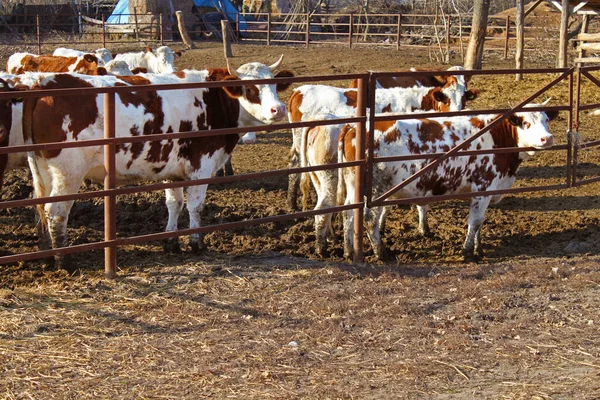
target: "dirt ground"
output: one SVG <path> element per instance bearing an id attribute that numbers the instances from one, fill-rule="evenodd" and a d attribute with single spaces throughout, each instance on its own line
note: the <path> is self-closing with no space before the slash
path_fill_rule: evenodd
<path id="1" fill-rule="evenodd" d="M 415 210 L 407 206 L 393 208 L 384 240 L 396 260 L 385 263 L 376 262 L 367 252 L 366 264 L 352 265 L 341 259 L 341 245 L 333 246 L 331 259 L 315 258 L 312 220 L 304 219 L 207 234 L 208 251 L 201 255 L 164 253 L 159 242 L 118 249 L 119 277 L 111 282 L 103 279 L 103 252 L 77 254 L 78 272 L 71 276 L 38 261 L 0 267 L 0 397 L 8 399 L 98 398 L 283 399 L 600 399 L 600 340 L 598 336 L 600 283 L 600 214 L 597 183 L 569 189 L 509 195 L 488 210 L 482 234 L 486 258 L 480 263 L 461 263 L 460 251 L 465 233 L 468 201 L 453 201 L 434 204 L 429 216 L 434 237 L 424 238 L 417 231 Z M 284 53 L 284 67 L 299 76 L 344 74 L 369 70 L 390 71 L 414 66 L 446 68 L 428 50 L 266 47 L 233 45 L 235 65 L 250 61 L 273 62 Z M 287 177 L 282 177 L 209 186 L 203 223 L 228 222 L 286 213 Z M 514 105 L 555 78 L 557 74 L 534 74 L 517 83 L 512 75 L 476 75 L 470 85 L 481 90 L 480 98 L 470 105 L 474 110 Z M 118 235 L 129 236 L 163 231 L 167 213 L 162 193 L 118 197 Z M 286 168 L 291 136 L 286 130 L 259 134 L 257 144 L 237 146 L 232 160 L 236 174 Z M 37 243 L 32 209 L 0 209 L 0 255 L 36 250 Z M 521 167 L 516 186 L 550 185 L 566 182 L 565 150 L 539 153 Z M 68 225 L 72 245 L 102 239 L 102 200 L 76 202 Z M 223 50 L 217 45 L 203 42 L 199 49 L 185 52 L 177 62 L 178 69 L 223 65 Z M 23 199 L 32 195 L 27 171 L 10 172 L 1 200 Z M 592 148 L 582 153 L 578 179 L 600 176 L 598 153 Z M 585 113 L 580 124 L 582 140 L 598 140 L 597 117 Z M 542 51 L 529 51 L 526 56 L 526 67 L 553 67 L 554 59 Z M 568 85 L 565 81 L 537 100 L 552 96 L 551 105 L 567 105 Z M 558 143 L 566 143 L 567 115 L 565 111 L 550 127 Z M 513 62 L 488 53 L 484 69 L 512 68 Z M 597 89 L 587 85 L 583 91 L 585 102 L 600 102 Z M 457 53 L 450 64 L 463 64 Z"/>

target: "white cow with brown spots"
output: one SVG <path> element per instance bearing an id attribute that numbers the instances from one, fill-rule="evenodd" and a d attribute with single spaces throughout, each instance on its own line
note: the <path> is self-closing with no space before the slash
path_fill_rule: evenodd
<path id="1" fill-rule="evenodd" d="M 522 152 L 451 157 L 444 160 L 433 169 L 392 194 L 390 198 L 420 198 L 439 195 L 509 189 L 515 180 L 520 163 L 535 153 L 529 149 Z M 375 157 L 386 157 L 408 155 L 421 155 L 446 152 L 472 136 L 496 119 L 499 115 L 482 115 L 473 117 L 434 118 L 376 122 L 374 131 Z M 470 143 L 464 150 L 475 150 L 513 147 L 543 149 L 553 145 L 553 137 L 548 128 L 548 122 L 557 117 L 557 111 L 529 112 L 525 109 L 510 116 Z M 373 195 L 378 197 L 401 183 L 432 161 L 420 160 L 375 163 L 373 169 Z M 472 198 L 468 222 L 468 229 L 463 251 L 466 261 L 482 255 L 480 234 L 485 212 L 491 200 L 499 201 L 502 196 L 479 196 Z M 383 260 L 384 254 L 381 235 L 386 216 L 386 207 L 365 208 L 365 228 L 375 255 Z M 339 135 L 338 162 L 356 160 L 355 129 L 347 125 Z M 355 195 L 354 178 L 354 168 L 342 168 L 338 185 L 338 203 L 353 204 Z M 353 211 L 344 212 L 344 255 L 349 258 L 353 248 Z"/>

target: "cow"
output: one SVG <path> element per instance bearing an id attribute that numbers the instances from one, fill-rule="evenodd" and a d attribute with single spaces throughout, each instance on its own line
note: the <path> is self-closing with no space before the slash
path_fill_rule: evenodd
<path id="1" fill-rule="evenodd" d="M 61 47 L 54 50 L 52 54 L 53 56 L 74 57 L 78 57 L 82 56 L 86 54 L 92 54 L 96 56 L 98 61 L 98 66 L 105 66 L 109 61 L 113 60 L 113 55 L 108 49 L 104 48 L 99 48 L 93 53 Z"/>
<path id="2" fill-rule="evenodd" d="M 145 51 L 128 53 L 122 53 L 115 55 L 114 59 L 125 61 L 132 70 L 137 67 L 142 67 L 147 69 L 151 73 L 171 73 L 176 71 L 174 64 L 175 57 L 181 56 L 181 52 L 174 52 L 167 46 L 162 46 L 153 51 L 150 47 L 147 47 Z"/>
<path id="3" fill-rule="evenodd" d="M 134 75 L 140 73 L 148 73 L 148 69 L 141 67 L 137 67 L 132 70 L 125 61 L 121 60 L 111 60 L 104 65 L 107 72 L 107 74 L 121 76 L 129 76 Z"/>
<path id="4" fill-rule="evenodd" d="M 12 99 L 4 99 L 0 101 L 0 147 L 7 147 L 9 144 L 9 136 L 12 125 Z M 0 154 L 0 189 L 2 189 L 4 172 L 8 162 L 8 154 Z M 8 82 L 3 79 L 0 79 L 0 93 L 5 93 L 11 91 L 11 89 Z"/>
<path id="5" fill-rule="evenodd" d="M 392 194 L 392 198 L 419 198 L 451 194 L 509 189 L 515 181 L 519 164 L 536 152 L 529 149 L 519 152 L 450 157 L 442 161 L 434 168 Z M 408 155 L 423 155 L 447 151 L 469 138 L 496 119 L 499 115 L 481 115 L 468 117 L 462 116 L 446 118 L 417 119 L 376 122 L 374 135 L 375 157 L 386 157 Z M 524 110 L 511 115 L 471 142 L 465 150 L 476 150 L 513 147 L 543 149 L 553 146 L 553 138 L 547 123 L 557 117 L 558 111 L 535 112 Z M 372 169 L 373 196 L 378 197 L 399 184 L 431 162 L 431 158 L 411 161 L 377 162 Z M 486 209 L 492 200 L 496 203 L 501 200 L 502 195 L 486 196 L 472 197 L 469 215 L 467 235 L 463 247 L 464 261 L 477 260 L 483 255 L 480 235 Z M 388 207 L 365 208 L 365 228 L 375 256 L 385 259 L 381 238 Z M 338 162 L 356 161 L 355 128 L 346 124 L 339 133 L 338 152 Z M 337 197 L 338 204 L 350 204 L 354 202 L 355 191 L 354 182 L 354 168 L 340 168 L 339 175 Z M 350 258 L 353 247 L 353 211 L 344 212 L 344 256 Z M 531 104 L 525 107 L 535 107 L 540 105 Z"/>
<path id="6" fill-rule="evenodd" d="M 300 122 L 311 118 L 320 113 L 327 113 L 343 117 L 356 116 L 357 89 L 346 89 L 323 85 L 304 85 L 294 89 L 288 100 L 288 118 L 290 122 Z M 443 93 L 442 89 L 437 87 L 415 87 L 413 88 L 399 88 L 379 89 L 375 91 L 376 95 L 375 103 L 376 107 L 375 113 L 387 112 L 406 113 L 416 110 L 451 111 L 457 111 L 461 109 L 459 104 L 455 103 Z M 289 174 L 287 203 L 290 210 L 298 210 L 297 201 L 299 178 L 299 174 Z M 301 137 L 301 129 L 292 129 L 293 138 L 290 157 L 289 168 L 295 168 L 299 166 L 300 143 Z"/>
<path id="7" fill-rule="evenodd" d="M 270 84 L 142 92 L 122 92 L 116 95 L 116 134 L 119 138 L 153 134 L 251 126 L 276 123 L 285 118 L 286 106 L 278 100 L 277 92 L 287 89 L 288 84 Z M 218 81 L 233 82 L 240 80 L 274 78 L 273 71 L 281 65 L 283 56 L 270 66 L 255 62 L 245 64 L 236 70 L 229 67 L 204 70 L 185 70 L 170 74 L 141 74 L 127 77 L 105 76 L 101 77 L 71 74 L 57 74 L 43 79 L 31 90 L 40 90 L 41 98 L 25 98 L 23 116 L 24 137 L 27 143 L 69 142 L 103 137 L 103 96 L 81 94 L 69 96 L 43 96 L 44 89 L 109 87 Z M 118 183 L 129 183 L 144 180 L 187 180 L 209 178 L 221 167 L 234 148 L 239 138 L 238 134 L 121 144 L 116 147 L 116 171 Z M 104 180 L 103 150 L 102 145 L 78 148 L 44 151 L 29 154 L 28 159 L 33 177 L 35 196 L 39 198 L 77 192 L 84 178 L 100 181 Z M 47 227 L 53 248 L 67 246 L 66 226 L 73 201 L 46 204 L 39 209 L 42 220 Z M 187 206 L 190 218 L 190 228 L 200 227 L 200 214 L 205 204 L 206 184 L 188 187 Z M 166 231 L 177 231 L 177 218 L 183 207 L 183 188 L 167 190 L 167 206 L 170 213 Z M 190 236 L 190 246 L 194 252 L 204 249 L 202 234 L 195 233 Z M 55 261 L 59 267 L 69 267 L 69 260 L 64 256 L 57 256 Z M 294 73 L 280 70 L 274 77 L 291 77 Z"/>
<path id="8" fill-rule="evenodd" d="M 15 53 L 8 58 L 7 65 L 7 72 L 11 74 L 22 74 L 29 71 L 34 72 L 61 72 L 78 73 L 92 75 L 106 75 L 106 71 L 104 67 L 99 67 L 97 56 L 90 54 L 86 54 L 82 56 L 76 57 L 46 56 L 39 56 L 27 53 Z"/>

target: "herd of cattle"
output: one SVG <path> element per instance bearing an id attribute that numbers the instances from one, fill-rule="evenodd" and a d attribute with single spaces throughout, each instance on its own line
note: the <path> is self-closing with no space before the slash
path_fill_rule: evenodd
<path id="1" fill-rule="evenodd" d="M 175 71 L 174 60 L 179 54 L 164 46 L 137 53 L 112 54 L 104 48 L 90 53 L 60 48 L 51 57 L 18 52 L 9 58 L 6 73 L 0 73 L 0 92 L 40 91 L 40 97 L 14 98 L 0 101 L 0 146 L 77 141 L 103 138 L 104 103 L 101 95 L 43 95 L 43 90 L 247 80 L 293 77 L 292 71 L 279 70 L 283 57 L 270 66 L 255 62 L 245 64 L 236 69 L 231 67 Z M 464 116 L 376 121 L 373 131 L 376 157 L 418 155 L 446 152 L 465 140 L 471 141 L 465 150 L 480 150 L 509 147 L 528 147 L 528 151 L 449 157 L 399 190 L 392 189 L 431 162 L 426 159 L 377 163 L 371 172 L 374 195 L 390 194 L 396 198 L 416 198 L 455 193 L 507 189 L 514 183 L 519 164 L 532 153 L 531 148 L 545 149 L 554 143 L 547 122 L 557 117 L 557 112 L 523 111 L 512 115 L 475 140 L 472 135 L 496 119 L 497 115 Z M 270 84 L 175 90 L 119 92 L 116 97 L 116 136 L 121 137 L 239 127 L 258 127 L 284 121 L 286 115 L 290 122 L 329 120 L 356 116 L 357 90 L 354 82 L 346 89 L 322 85 L 303 85 L 292 90 L 287 106 L 279 100 L 278 93 L 288 88 L 290 83 Z M 208 178 L 219 173 L 228 161 L 241 135 L 234 134 L 118 144 L 116 148 L 116 171 L 118 184 L 125 184 L 149 180 L 191 180 Z M 0 190 L 5 170 L 28 164 L 33 176 L 34 195 L 39 198 L 77 193 L 85 178 L 103 183 L 105 173 L 102 145 L 0 155 Z M 393 115 L 423 111 L 440 112 L 459 111 L 480 93 L 469 88 L 461 67 L 452 67 L 457 75 L 383 78 L 377 81 L 374 103 L 377 115 Z M 355 124 L 341 124 L 330 121 L 328 125 L 293 129 L 290 167 L 304 167 L 357 160 Z M 299 189 L 306 200 L 311 183 L 317 194 L 317 209 L 355 202 L 355 168 L 321 170 L 289 177 L 288 206 L 296 211 Z M 40 243 L 47 243 L 55 248 L 68 246 L 66 228 L 73 201 L 62 201 L 38 206 Z M 476 257 L 481 250 L 480 231 L 490 200 L 499 201 L 501 196 L 479 196 L 472 199 L 463 251 L 466 258 Z M 385 258 L 381 238 L 388 207 L 365 208 L 365 229 L 376 257 Z M 201 227 L 200 217 L 205 204 L 207 184 L 187 188 L 187 205 L 191 228 Z M 167 231 L 177 231 L 177 222 L 184 205 L 183 188 L 165 190 L 168 213 Z M 327 232 L 335 239 L 330 214 L 315 216 L 317 254 L 327 255 Z M 353 243 L 353 211 L 344 213 L 344 255 L 351 258 Z M 428 234 L 427 205 L 419 205 L 419 227 L 423 234 Z M 191 234 L 190 245 L 196 251 L 204 247 L 202 234 Z M 67 256 L 56 256 L 58 266 L 69 268 Z M 252 132 L 243 141 L 254 141 Z"/>

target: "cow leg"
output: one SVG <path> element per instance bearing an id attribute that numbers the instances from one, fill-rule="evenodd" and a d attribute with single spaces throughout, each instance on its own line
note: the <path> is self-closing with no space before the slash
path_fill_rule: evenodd
<path id="1" fill-rule="evenodd" d="M 225 163 L 222 168 L 219 169 L 215 174 L 216 177 L 228 176 L 232 176 L 234 175 L 234 171 L 231 162 L 231 155 L 230 155 Z"/>
<path id="2" fill-rule="evenodd" d="M 332 238 L 332 240 L 335 244 L 335 236 L 332 225 L 332 213 L 321 215 L 315 215 L 315 228 L 317 240 L 316 247 L 316 252 L 319 257 L 328 257 L 329 255 L 327 248 L 327 233 L 329 232 Z M 329 188 L 325 185 L 320 185 L 317 188 L 317 194 L 318 198 L 315 210 L 318 210 L 331 207 L 335 204 L 335 187 Z"/>
<path id="3" fill-rule="evenodd" d="M 32 174 L 33 186 L 34 190 L 33 197 L 36 198 L 48 197 L 50 188 L 52 187 L 52 180 L 47 167 L 45 164 L 38 167 L 37 159 L 30 154 L 28 157 L 28 161 Z M 36 229 L 38 236 L 38 245 L 41 250 L 47 250 L 51 249 L 51 241 L 45 216 L 44 205 L 40 205 L 36 206 L 36 213 L 35 217 L 36 223 Z"/>
<path id="4" fill-rule="evenodd" d="M 166 204 L 168 211 L 168 222 L 165 231 L 168 232 L 173 232 L 178 230 L 178 219 L 184 207 L 184 189 L 182 188 L 165 189 L 166 200 Z M 163 249 L 167 252 L 180 252 L 179 240 L 178 236 L 173 238 L 165 239 L 163 243 Z"/>
<path id="5" fill-rule="evenodd" d="M 187 192 L 187 205 L 190 221 L 190 229 L 199 228 L 201 225 L 201 214 L 205 206 L 206 193 L 207 189 L 207 185 L 201 185 L 197 186 L 189 186 Z M 206 248 L 203 241 L 204 234 L 198 233 L 190 234 L 190 246 L 193 252 L 198 253 Z M 194 177 L 190 179 L 200 179 L 200 177 Z"/>
<path id="6" fill-rule="evenodd" d="M 300 185 L 300 174 L 289 174 L 288 179 L 288 186 L 287 199 L 288 209 L 291 211 L 300 211 L 297 202 Z M 288 166 L 290 168 L 296 168 L 300 167 L 300 162 L 298 153 L 293 146 L 290 155 L 290 160 Z"/>
<path id="7" fill-rule="evenodd" d="M 384 207 L 368 208 L 365 207 L 365 230 L 370 241 L 374 254 L 378 259 L 383 260 L 385 259 L 384 251 L 381 237 L 382 229 L 385 225 L 385 221 L 387 212 Z"/>
<path id="8" fill-rule="evenodd" d="M 425 204 L 426 205 L 416 205 L 419 221 L 419 230 L 422 235 L 426 237 L 430 237 L 431 236 L 431 232 L 429 228 L 428 222 L 428 218 L 427 216 L 429 208 L 429 205 Z"/>
<path id="9" fill-rule="evenodd" d="M 344 259 L 352 260 L 354 251 L 354 210 L 347 210 L 343 212 L 344 254 Z M 354 184 L 354 174 L 346 170 L 342 170 L 343 182 L 338 183 L 338 185 L 345 184 L 346 194 L 344 205 L 353 204 L 355 195 Z"/>
<path id="10" fill-rule="evenodd" d="M 484 220 L 485 213 L 492 197 L 488 196 L 485 197 L 474 197 L 471 202 L 468 223 L 468 229 L 466 239 L 463 248 L 463 253 L 465 261 L 477 261 L 483 254 L 481 246 L 480 233 Z"/>

